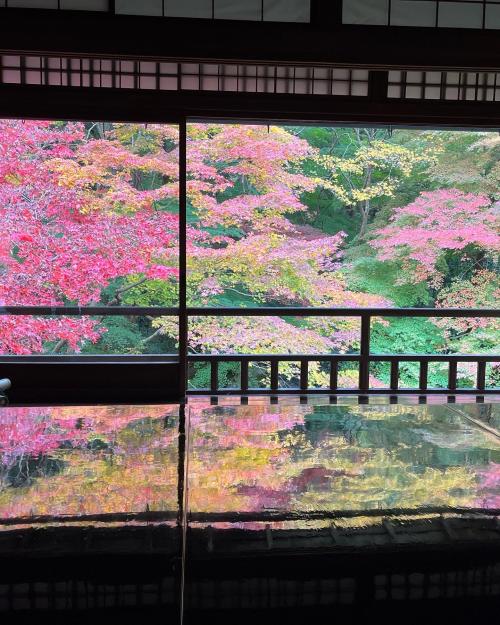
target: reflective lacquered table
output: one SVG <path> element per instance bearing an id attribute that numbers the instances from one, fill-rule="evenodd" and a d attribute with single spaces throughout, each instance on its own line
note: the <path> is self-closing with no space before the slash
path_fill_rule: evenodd
<path id="1" fill-rule="evenodd" d="M 0 568 L 0 611 L 29 615 L 44 609 L 55 622 L 69 612 L 84 619 L 97 610 L 109 611 L 125 621 L 147 609 L 151 621 L 195 622 L 212 617 L 221 622 L 245 621 L 261 611 L 278 610 L 290 622 L 305 622 L 312 610 L 347 609 L 360 603 L 382 605 L 389 600 L 411 601 L 470 592 L 488 600 L 500 593 L 500 571 L 496 551 L 500 545 L 500 403 L 448 402 L 436 397 L 423 404 L 408 396 L 394 403 L 380 396 L 363 405 L 355 398 L 315 398 L 306 403 L 287 397 L 275 403 L 265 398 L 253 398 L 243 405 L 234 398 L 220 399 L 217 406 L 200 397 L 185 405 L 12 407 L 0 408 L 0 554 L 6 564 Z M 463 549 L 491 557 L 477 580 L 478 563 L 458 569 L 446 564 L 446 572 L 456 576 L 444 584 L 439 564 Z"/>

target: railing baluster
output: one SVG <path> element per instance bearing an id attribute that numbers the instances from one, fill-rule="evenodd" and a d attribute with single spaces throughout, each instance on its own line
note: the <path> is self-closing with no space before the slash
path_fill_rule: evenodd
<path id="1" fill-rule="evenodd" d="M 370 338 L 370 332 L 371 318 L 369 314 L 363 314 L 361 318 L 360 356 L 359 367 L 359 390 L 364 392 L 369 390 L 369 370 Z"/>
<path id="2" fill-rule="evenodd" d="M 426 391 L 428 386 L 428 361 L 424 360 L 420 362 L 419 381 L 419 390 Z"/>
<path id="3" fill-rule="evenodd" d="M 477 390 L 481 391 L 485 390 L 486 382 L 486 361 L 479 361 L 477 364 L 477 382 L 476 384 Z"/>
<path id="4" fill-rule="evenodd" d="M 330 390 L 332 391 L 336 391 L 338 387 L 338 361 L 336 360 L 331 360 L 330 363 Z"/>
<path id="5" fill-rule="evenodd" d="M 249 380 L 249 362 L 246 360 L 240 360 L 240 386 L 243 393 L 248 390 Z"/>
<path id="6" fill-rule="evenodd" d="M 450 361 L 449 363 L 448 380 L 448 390 L 456 390 L 457 382 L 457 362 L 455 361 Z"/>
<path id="7" fill-rule="evenodd" d="M 419 402 L 425 404 L 427 394 L 444 394 L 448 391 L 450 395 L 466 394 L 475 391 L 478 401 L 482 401 L 482 395 L 495 393 L 498 389 L 486 387 L 486 371 L 488 364 L 500 360 L 500 356 L 489 354 L 461 354 L 457 355 L 437 354 L 372 354 L 370 345 L 371 319 L 376 316 L 399 317 L 464 317 L 499 318 L 500 311 L 491 309 L 405 309 L 365 308 L 361 309 L 329 308 L 259 307 L 250 309 L 230 308 L 186 308 L 186 315 L 211 316 L 324 316 L 339 317 L 352 315 L 360 318 L 360 354 L 333 355 L 291 354 L 278 354 L 240 355 L 232 354 L 220 355 L 187 355 L 188 363 L 209 361 L 211 369 L 210 391 L 214 394 L 267 394 L 276 395 L 289 393 L 302 395 L 326 392 L 342 394 L 351 393 L 355 389 L 338 389 L 339 361 L 358 362 L 359 367 L 358 384 L 359 394 L 363 397 L 369 394 L 381 394 L 384 390 L 370 387 L 370 367 L 372 362 L 390 362 L 390 384 L 387 390 L 392 400 L 397 398 L 397 394 L 420 393 Z M 0 316 L 10 314 L 18 315 L 49 314 L 89 315 L 98 313 L 92 307 L 41 307 L 0 307 Z M 240 388 L 219 389 L 218 366 L 219 362 L 240 362 Z M 270 364 L 270 387 L 263 389 L 249 388 L 249 363 L 257 360 Z M 330 362 L 329 389 L 309 388 L 309 361 Z M 300 362 L 300 377 L 299 388 L 279 388 L 279 362 Z M 401 362 L 419 362 L 418 388 L 400 388 L 399 369 Z M 476 389 L 458 388 L 458 362 L 477 362 Z M 448 381 L 446 389 L 434 388 L 429 389 L 429 362 L 448 363 Z M 134 307 L 103 307 L 102 315 L 131 314 L 150 310 Z M 178 313 L 177 309 L 154 309 L 150 314 L 155 316 Z M 203 394 L 207 389 L 189 389 L 189 394 Z M 75 362 L 86 362 L 85 357 L 75 356 Z M 31 357 L 35 361 L 43 362 L 45 357 Z M 46 357 L 50 361 L 56 357 Z"/>
<path id="8" fill-rule="evenodd" d="M 218 389 L 218 361 L 216 360 L 212 360 L 211 363 L 211 384 L 210 389 L 212 393 L 217 393 Z"/>
<path id="9" fill-rule="evenodd" d="M 391 361 L 390 384 L 390 389 L 392 390 L 396 390 L 397 392 L 399 385 L 399 361 L 395 360 Z"/>
<path id="10" fill-rule="evenodd" d="M 270 354 L 254 355 L 222 354 L 206 355 L 188 355 L 188 363 L 206 362 L 210 368 L 210 381 L 207 389 L 189 389 L 189 394 L 199 395 L 204 393 L 219 394 L 306 394 L 337 393 L 341 394 L 352 393 L 354 389 L 339 389 L 338 382 L 340 363 L 345 360 L 352 363 L 361 361 L 360 355 L 332 355 L 326 354 L 322 356 L 305 354 L 298 355 L 288 354 Z M 370 362 L 390 362 L 390 380 L 387 391 L 388 394 L 400 393 L 405 394 L 417 393 L 422 394 L 466 394 L 470 393 L 493 394 L 499 390 L 492 388 L 486 388 L 486 376 L 488 363 L 500 360 L 500 356 L 489 355 L 416 355 L 376 354 L 370 356 Z M 241 372 L 241 383 L 235 388 L 219 388 L 219 370 L 221 362 L 239 363 Z M 281 362 L 299 362 L 300 374 L 299 388 L 279 388 L 279 366 Z M 270 381 L 266 389 L 249 388 L 249 373 L 250 363 L 255 361 L 269 363 Z M 309 363 L 317 361 L 330 364 L 329 383 L 326 388 L 310 388 L 308 379 Z M 399 375 L 401 362 L 419 362 L 419 385 L 415 388 L 400 388 Z M 458 362 L 475 362 L 477 366 L 477 380 L 473 389 L 458 388 Z M 448 383 L 443 389 L 433 388 L 429 389 L 429 362 L 448 363 Z M 382 390 L 369 388 L 367 392 L 359 391 L 360 395 L 381 394 Z"/>
<path id="11" fill-rule="evenodd" d="M 300 359 L 300 390 L 307 391 L 308 387 L 308 361 L 304 359 Z"/>
<path id="12" fill-rule="evenodd" d="M 278 390 L 278 374 L 279 362 L 277 359 L 273 359 L 270 364 L 271 368 L 270 377 L 270 386 L 271 390 Z"/>

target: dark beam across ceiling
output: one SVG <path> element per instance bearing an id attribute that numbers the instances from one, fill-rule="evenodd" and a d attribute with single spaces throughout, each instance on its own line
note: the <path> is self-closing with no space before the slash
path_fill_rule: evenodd
<path id="1" fill-rule="evenodd" d="M 272 23 L 142 17 L 88 12 L 15 9 L 0 9 L 0 51 L 12 52 L 71 55 L 162 58 L 171 59 L 311 64 L 334 64 L 385 69 L 389 67 L 487 70 L 500 68 L 500 31 L 369 26 L 345 26 L 339 23 L 339 12 L 330 8 L 326 13 L 313 9 L 312 24 Z"/>
<path id="2" fill-rule="evenodd" d="M 224 120 L 237 120 L 300 124 L 301 123 L 338 124 L 372 126 L 377 125 L 467 128 L 485 128 L 500 129 L 500 108 L 497 102 L 431 101 L 365 98 L 238 93 L 182 92 L 163 92 L 132 90 L 5 85 L 0 85 L 0 117 L 51 119 L 95 120 L 174 123 L 185 117 Z"/>

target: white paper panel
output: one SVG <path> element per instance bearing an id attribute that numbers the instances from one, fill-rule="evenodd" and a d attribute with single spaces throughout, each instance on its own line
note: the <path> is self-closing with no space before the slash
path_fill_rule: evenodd
<path id="1" fill-rule="evenodd" d="M 115 9 L 117 14 L 149 15 L 157 16 L 161 16 L 163 11 L 162 4 L 162 0 L 142 0 L 139 2 L 136 0 L 115 0 Z"/>
<path id="2" fill-rule="evenodd" d="M 165 15 L 172 17 L 210 18 L 212 17 L 212 4 L 211 0 L 165 0 Z"/>
<path id="3" fill-rule="evenodd" d="M 406 89 L 406 98 L 413 99 L 420 99 L 422 96 L 422 88 L 419 86 L 407 86 Z"/>
<path id="4" fill-rule="evenodd" d="M 358 70 L 354 69 L 356 70 L 352 70 L 351 75 L 352 80 L 355 81 L 368 81 L 368 70 Z"/>
<path id="5" fill-rule="evenodd" d="M 348 24 L 382 25 L 386 25 L 388 21 L 388 0 L 343 0 L 343 23 Z"/>
<path id="6" fill-rule="evenodd" d="M 457 87 L 451 86 L 453 87 L 446 87 L 445 92 L 445 98 L 448 100 L 457 100 L 459 97 L 459 91 L 458 87 Z"/>
<path id="7" fill-rule="evenodd" d="M 482 28 L 483 9 L 482 4 L 474 3 L 442 2 L 439 7 L 439 17 L 438 26 L 443 27 L 470 28 Z"/>
<path id="8" fill-rule="evenodd" d="M 239 0 L 236 2 L 233 0 L 215 0 L 215 19 L 249 20 L 256 21 L 261 20 L 262 16 L 262 4 L 261 0 Z"/>
<path id="9" fill-rule="evenodd" d="M 436 2 L 430 1 L 392 0 L 391 7 L 391 25 L 422 27 L 430 27 L 435 26 L 436 10 Z"/>
<path id="10" fill-rule="evenodd" d="M 408 71 L 406 75 L 406 79 L 407 83 L 417 83 L 419 84 L 423 82 L 423 80 L 424 72 L 420 71 Z"/>
<path id="11" fill-rule="evenodd" d="M 388 97 L 391 98 L 400 98 L 401 96 L 401 90 L 399 86 L 397 85 L 392 85 L 388 87 Z"/>
<path id="12" fill-rule="evenodd" d="M 439 99 L 440 97 L 441 91 L 439 86 L 426 86 L 425 91 L 425 98 L 428 99 Z"/>
<path id="13" fill-rule="evenodd" d="M 368 87 L 366 83 L 362 83 L 354 82 L 351 86 L 351 95 L 354 96 L 366 96 Z"/>
<path id="14" fill-rule="evenodd" d="M 491 29 L 500 29 L 500 5 L 486 5 L 486 28 Z"/>
<path id="15" fill-rule="evenodd" d="M 58 9 L 58 4 L 57 0 L 9 0 L 8 3 L 9 8 L 35 8 L 54 9 Z"/>
<path id="16" fill-rule="evenodd" d="M 460 81 L 460 73 L 458 72 L 447 72 L 446 75 L 446 83 L 449 85 L 458 85 Z"/>
<path id="17" fill-rule="evenodd" d="M 425 73 L 425 80 L 427 84 L 429 84 L 440 85 L 442 76 L 441 72 L 437 71 L 429 71 Z"/>
<path id="18" fill-rule="evenodd" d="M 108 0 L 60 0 L 60 5 L 61 9 L 66 10 L 76 10 L 99 11 L 108 11 L 109 5 Z"/>
<path id="19" fill-rule="evenodd" d="M 310 0 L 264 0 L 264 21 L 289 22 L 310 22 Z"/>

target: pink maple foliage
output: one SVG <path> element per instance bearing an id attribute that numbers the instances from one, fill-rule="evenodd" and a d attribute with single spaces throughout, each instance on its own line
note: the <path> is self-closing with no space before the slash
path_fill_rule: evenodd
<path id="1" fill-rule="evenodd" d="M 426 280 L 437 286 L 441 284 L 443 277 L 437 262 L 447 250 L 465 254 L 467 249 L 476 248 L 492 252 L 500 250 L 500 237 L 498 233 L 498 216 L 496 207 L 486 196 L 463 192 L 456 189 L 441 189 L 436 191 L 422 192 L 415 201 L 406 206 L 395 209 L 389 225 L 378 230 L 371 243 L 378 251 L 379 260 L 399 260 L 405 273 L 402 281 L 420 282 Z"/>
<path id="2" fill-rule="evenodd" d="M 480 483 L 480 497 L 477 502 L 477 505 L 488 508 L 500 509 L 500 464 L 496 463 L 491 463 L 485 470 L 479 473 Z"/>
<path id="3" fill-rule="evenodd" d="M 102 290 L 118 277 L 136 276 L 157 279 L 176 278 L 175 245 L 177 238 L 177 218 L 168 212 L 152 210 L 152 201 L 161 195 L 157 189 L 153 198 L 128 182 L 131 167 L 140 167 L 139 158 L 107 141 L 86 142 L 83 125 L 3 120 L 0 124 L 0 201 L 3 229 L 0 263 L 3 269 L 0 296 L 0 305 L 87 305 L 100 302 Z M 85 318 L 19 318 L 3 317 L 1 321 L 0 348 L 3 352 L 25 354 L 42 351 L 44 342 L 64 340 L 73 351 L 77 352 L 82 341 L 96 342 L 104 330 L 97 321 Z M 127 172 L 121 177 L 117 172 L 125 158 L 129 159 Z M 133 211 L 120 209 L 120 203 L 132 203 Z M 148 161 L 142 164 L 145 168 L 161 166 Z M 89 151 L 93 160 L 89 165 Z M 165 171 L 172 173 L 172 166 Z"/>
<path id="4" fill-rule="evenodd" d="M 127 303 L 135 304 L 134 293 L 148 302 L 144 290 L 127 291 L 136 284 L 147 290 L 149 281 L 176 283 L 177 275 L 178 220 L 175 208 L 179 196 L 178 131 L 175 126 L 122 124 L 102 125 L 97 135 L 80 123 L 5 120 L 0 122 L 0 214 L 5 225 L 0 250 L 2 273 L 0 305 L 93 305 L 118 301 L 102 294 L 111 284 L 125 285 Z M 196 217 L 188 226 L 189 286 L 196 303 L 209 304 L 219 295 L 230 295 L 242 288 L 257 302 L 273 301 L 291 305 L 334 306 L 390 305 L 384 298 L 349 291 L 340 272 L 344 233 L 327 236 L 313 229 L 306 234 L 290 220 L 291 215 L 308 210 L 301 197 L 320 183 L 302 172 L 301 163 L 316 152 L 306 141 L 279 127 L 191 124 L 188 130 L 188 199 Z M 62 344 L 76 352 L 87 343 L 97 342 L 105 330 L 98 319 L 3 317 L 0 338 L 0 351 L 21 354 L 40 352 Z M 355 339 L 355 329 L 344 327 L 300 329 L 278 318 L 267 324 L 255 319 L 252 326 L 253 340 L 265 348 L 271 339 L 270 350 L 345 351 Z M 245 349 L 250 342 L 219 325 L 218 329 L 210 322 L 193 327 L 193 346 L 198 339 L 200 350 Z M 162 330 L 175 339 L 175 324 Z"/>

